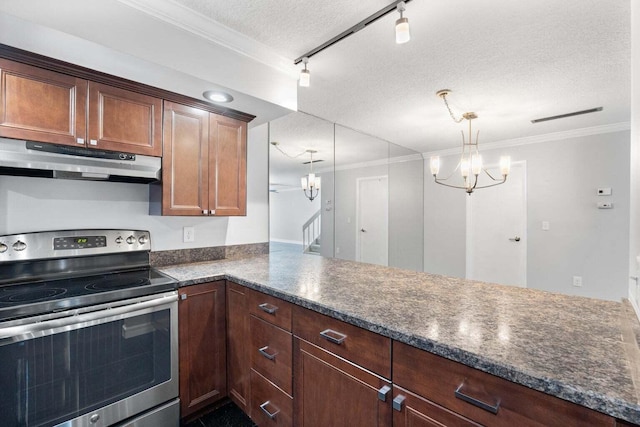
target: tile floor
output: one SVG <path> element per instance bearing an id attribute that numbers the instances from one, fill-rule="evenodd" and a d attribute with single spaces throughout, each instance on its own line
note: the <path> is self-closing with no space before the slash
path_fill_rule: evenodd
<path id="1" fill-rule="evenodd" d="M 184 427 L 256 427 L 249 417 L 242 412 L 234 403 L 229 403 L 202 417 L 189 423 Z"/>

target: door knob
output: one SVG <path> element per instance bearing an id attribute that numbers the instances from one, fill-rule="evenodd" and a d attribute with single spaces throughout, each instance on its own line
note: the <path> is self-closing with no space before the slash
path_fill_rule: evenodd
<path id="1" fill-rule="evenodd" d="M 366 230 L 362 228 L 360 231 L 364 233 L 365 231 L 366 233 Z"/>
<path id="2" fill-rule="evenodd" d="M 522 239 L 518 236 L 513 237 L 515 238 L 509 238 L 510 241 L 518 242 Z"/>

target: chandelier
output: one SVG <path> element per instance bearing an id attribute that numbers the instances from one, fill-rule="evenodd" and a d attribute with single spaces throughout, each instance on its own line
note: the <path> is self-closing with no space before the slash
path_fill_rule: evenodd
<path id="1" fill-rule="evenodd" d="M 318 195 L 320 190 L 321 184 L 321 178 L 316 176 L 313 172 L 313 154 L 318 152 L 315 150 L 307 149 L 309 150 L 304 151 L 310 154 L 310 170 L 309 174 L 301 178 L 301 185 L 305 195 L 312 202 Z"/>
<path id="2" fill-rule="evenodd" d="M 478 117 L 474 112 L 466 112 L 459 118 L 455 117 L 447 101 L 447 96 L 452 92 L 448 89 L 438 90 L 436 95 L 443 99 L 444 103 L 448 110 L 451 117 L 456 123 L 460 123 L 464 120 L 468 120 L 469 130 L 468 138 L 465 138 L 464 131 L 461 131 L 462 135 L 462 151 L 460 159 L 456 167 L 450 175 L 445 178 L 438 178 L 438 174 L 440 169 L 440 160 L 439 156 L 432 156 L 430 160 L 430 169 L 436 183 L 442 185 L 454 188 L 463 189 L 470 195 L 476 189 L 486 188 L 499 185 L 505 183 L 510 170 L 510 157 L 504 155 L 500 159 L 500 168 L 501 178 L 497 178 L 491 175 L 483 166 L 482 158 L 479 152 L 478 145 L 478 140 L 479 130 L 476 134 L 474 142 L 472 131 L 472 120 Z M 459 171 L 462 177 L 462 182 L 458 185 L 452 183 L 453 181 L 448 181 L 457 171 Z M 478 179 L 482 172 L 492 180 L 487 184 L 483 185 L 478 185 Z"/>

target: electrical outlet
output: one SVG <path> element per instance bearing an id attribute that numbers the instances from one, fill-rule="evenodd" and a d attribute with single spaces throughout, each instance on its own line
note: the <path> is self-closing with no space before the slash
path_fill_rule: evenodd
<path id="1" fill-rule="evenodd" d="M 580 276 L 573 276 L 573 280 L 572 283 L 574 287 L 582 287 L 582 277 Z"/>
<path id="2" fill-rule="evenodd" d="M 550 225 L 549 221 L 542 221 L 542 230 L 547 231 L 550 229 Z"/>
<path id="3" fill-rule="evenodd" d="M 185 226 L 184 228 L 183 226 L 183 242 L 194 242 L 195 240 L 195 231 L 194 227 L 189 227 Z"/>

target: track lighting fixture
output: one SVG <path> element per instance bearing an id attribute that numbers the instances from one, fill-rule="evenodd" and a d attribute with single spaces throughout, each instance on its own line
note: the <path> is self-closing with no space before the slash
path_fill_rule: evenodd
<path id="1" fill-rule="evenodd" d="M 400 18 L 396 20 L 395 26 L 396 44 L 402 44 L 408 42 L 411 38 L 409 25 L 408 18 L 403 17 L 403 13 L 406 9 L 406 5 L 404 1 L 397 4 L 397 10 L 400 14 Z"/>
<path id="2" fill-rule="evenodd" d="M 304 65 L 304 69 L 301 70 L 299 80 L 299 86 L 304 87 L 309 87 L 310 83 L 310 72 L 307 68 L 307 65 L 309 61 L 309 57 L 304 57 L 303 56 L 302 61 Z"/>
<path id="3" fill-rule="evenodd" d="M 346 30 L 299 57 L 294 60 L 294 65 L 304 62 L 304 69 L 300 71 L 299 86 L 304 87 L 309 87 L 310 75 L 307 65 L 309 58 L 342 40 L 365 28 L 372 23 L 379 19 L 396 10 L 400 13 L 400 17 L 396 22 L 395 26 L 396 38 L 396 43 L 401 44 L 410 41 L 410 33 L 408 19 L 403 17 L 403 13 L 406 9 L 406 4 L 412 0 L 394 0 L 393 2 Z"/>

